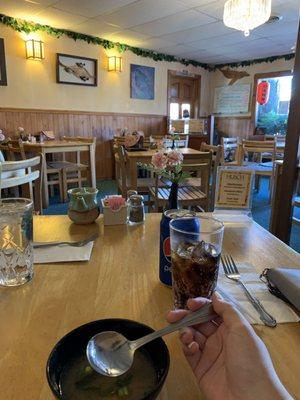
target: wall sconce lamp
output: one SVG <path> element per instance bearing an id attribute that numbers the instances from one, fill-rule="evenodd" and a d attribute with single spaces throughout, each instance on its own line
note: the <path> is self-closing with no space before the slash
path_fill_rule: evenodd
<path id="1" fill-rule="evenodd" d="M 37 60 L 41 60 L 45 58 L 44 55 L 44 43 L 41 41 L 40 41 L 32 39 L 25 41 L 26 54 L 26 58 L 28 59 Z"/>
<path id="2" fill-rule="evenodd" d="M 108 57 L 108 71 L 122 72 L 122 57 L 113 56 L 109 56 L 111 57 Z"/>

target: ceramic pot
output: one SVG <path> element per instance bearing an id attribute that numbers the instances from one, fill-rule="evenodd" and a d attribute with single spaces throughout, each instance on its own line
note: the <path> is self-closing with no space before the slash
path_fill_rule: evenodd
<path id="1" fill-rule="evenodd" d="M 68 190 L 68 192 L 70 199 L 68 211 L 68 216 L 74 223 L 79 224 L 88 224 L 92 223 L 96 220 L 100 213 L 100 211 L 97 200 L 97 196 L 98 190 L 94 188 L 85 187 L 87 188 L 77 188 Z"/>

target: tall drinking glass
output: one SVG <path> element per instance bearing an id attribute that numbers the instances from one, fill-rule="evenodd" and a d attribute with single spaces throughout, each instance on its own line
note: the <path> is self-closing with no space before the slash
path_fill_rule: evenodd
<path id="1" fill-rule="evenodd" d="M 33 210 L 33 205 L 31 200 L 22 198 L 10 198 L 0 200 L 0 285 L 5 286 L 16 286 L 21 285 L 31 280 L 33 276 L 33 249 L 32 245 L 33 231 L 33 222 L 32 218 Z"/>
<path id="2" fill-rule="evenodd" d="M 210 298 L 215 288 L 217 283 L 219 264 L 222 246 L 224 227 L 223 223 L 214 218 L 198 216 L 196 217 L 188 217 L 171 220 L 170 225 L 171 253 L 171 260 L 172 280 L 175 308 L 187 308 L 186 302 L 189 298 L 200 297 Z"/>

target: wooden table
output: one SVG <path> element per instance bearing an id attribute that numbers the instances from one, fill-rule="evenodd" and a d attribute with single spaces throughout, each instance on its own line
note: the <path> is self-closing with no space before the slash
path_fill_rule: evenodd
<path id="1" fill-rule="evenodd" d="M 44 155 L 43 160 L 44 160 L 43 171 L 43 207 L 46 209 L 49 205 L 48 180 L 46 162 L 46 154 L 63 153 L 75 153 L 78 151 L 82 152 L 84 151 L 88 152 L 89 156 L 90 174 L 91 183 L 92 187 L 96 188 L 96 176 L 95 157 L 95 153 L 93 150 L 94 143 L 89 143 L 77 141 L 64 141 L 54 140 L 52 141 L 46 141 L 42 143 L 24 143 L 23 145 L 26 152 L 40 153 Z"/>
<path id="2" fill-rule="evenodd" d="M 96 224 L 85 226 L 77 226 L 71 223 L 67 216 L 34 216 L 34 236 L 37 241 L 71 239 L 76 240 L 96 231 L 100 230 L 100 236 L 95 243 L 90 262 L 43 265 L 36 265 L 33 282 L 18 288 L 0 288 L 0 374 L 1 400 L 51 400 L 53 397 L 46 381 L 45 367 L 49 353 L 56 342 L 69 331 L 87 322 L 103 318 L 118 317 L 133 319 L 147 324 L 157 329 L 165 325 L 165 312 L 172 307 L 172 292 L 169 288 L 161 284 L 158 278 L 159 238 L 158 231 L 161 214 L 148 214 L 144 225 L 133 227 L 127 226 L 103 227 L 101 216 Z M 238 261 L 246 260 L 254 265 L 259 272 L 266 267 L 300 267 L 300 255 L 287 246 L 255 223 L 243 226 L 226 225 L 224 241 L 224 249 Z M 300 399 L 299 373 L 300 369 L 300 333 L 299 324 L 281 324 L 274 329 L 257 325 L 256 330 L 269 349 L 277 371 L 284 384 L 296 399 Z M 174 334 L 165 338 L 170 351 L 171 363 L 169 374 L 159 400 L 193 400 L 202 399 L 194 378 L 183 356 L 177 335 Z"/>
<path id="3" fill-rule="evenodd" d="M 126 151 L 126 155 L 128 162 L 128 171 L 130 178 L 130 189 L 135 190 L 137 189 L 137 163 L 150 163 L 152 157 L 158 150 L 148 150 L 146 151 Z M 185 159 L 196 159 L 201 152 L 197 150 L 189 148 L 178 148 L 177 150 L 181 152 Z"/>

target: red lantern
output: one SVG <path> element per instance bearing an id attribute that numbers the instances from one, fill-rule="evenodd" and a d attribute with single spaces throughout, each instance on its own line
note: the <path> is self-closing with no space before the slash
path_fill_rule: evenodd
<path id="1" fill-rule="evenodd" d="M 259 83 L 257 89 L 257 101 L 260 105 L 264 105 L 268 103 L 269 99 L 270 91 L 270 85 L 268 81 L 263 81 Z"/>

